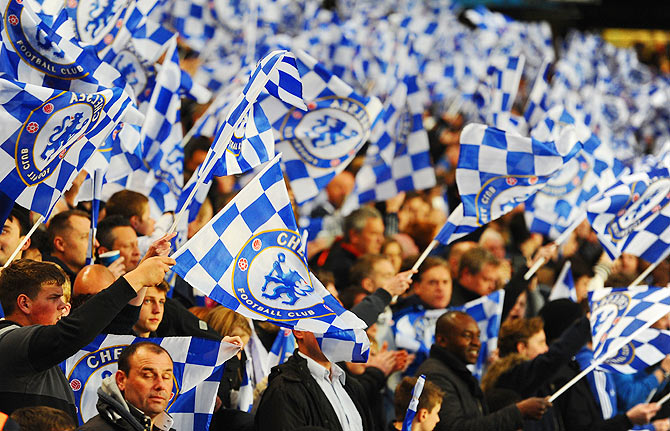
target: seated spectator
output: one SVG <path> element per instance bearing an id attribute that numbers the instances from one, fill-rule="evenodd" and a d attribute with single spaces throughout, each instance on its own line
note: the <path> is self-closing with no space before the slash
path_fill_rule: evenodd
<path id="1" fill-rule="evenodd" d="M 4 265 L 26 235 L 30 228 L 29 211 L 15 204 L 7 218 L 0 234 L 0 266 Z M 23 252 L 29 248 L 32 240 L 28 239 L 14 259 L 21 259 Z"/>
<path id="2" fill-rule="evenodd" d="M 358 257 L 368 253 L 379 254 L 384 238 L 384 224 L 381 214 L 376 209 L 369 207 L 363 207 L 354 211 L 345 218 L 344 225 L 344 237 L 336 241 L 330 248 L 316 255 L 312 260 L 310 266 L 316 268 L 323 268 L 332 272 L 335 277 L 335 285 L 339 292 L 350 286 L 349 274 L 350 269 Z"/>
<path id="3" fill-rule="evenodd" d="M 427 381 L 433 382 L 445 392 L 440 413 L 440 421 L 435 429 L 464 431 L 471 430 L 516 430 L 522 427 L 524 418 L 540 419 L 551 404 L 545 398 L 528 398 L 492 413 L 491 414 L 477 380 L 465 366 L 473 364 L 477 361 L 481 345 L 479 339 L 480 331 L 474 319 L 464 312 L 450 311 L 441 316 L 437 321 L 435 333 L 435 343 L 431 348 L 429 358 L 419 366 L 416 375 L 425 374 Z"/>
<path id="4" fill-rule="evenodd" d="M 73 286 L 76 275 L 86 264 L 89 234 L 91 227 L 90 219 L 87 213 L 79 210 L 71 210 L 59 213 L 52 217 L 48 224 L 47 231 L 49 235 L 49 243 L 48 241 L 49 254 L 42 256 L 43 260 L 58 264 L 65 271 Z M 97 248 L 97 240 L 94 248 Z"/>
<path id="5" fill-rule="evenodd" d="M 165 410 L 171 398 L 174 377 L 173 362 L 169 353 L 163 347 L 151 342 L 139 342 L 126 347 L 121 353 L 118 359 L 118 370 L 115 374 L 104 379 L 98 391 L 98 400 L 96 407 L 99 413 L 78 429 L 82 431 L 92 430 L 97 431 L 130 430 L 165 431 L 172 430 L 173 419 Z"/>
<path id="6" fill-rule="evenodd" d="M 116 216 L 108 216 L 99 223 L 97 229 L 96 237 L 100 245 L 97 253 L 102 254 L 114 250 L 118 250 L 120 254 L 126 272 L 131 270 L 138 266 L 141 257 L 138 245 L 138 238 L 136 233 L 128 219 L 122 216 L 114 215 Z M 116 267 L 118 265 L 115 260 L 112 264 Z"/>
<path id="7" fill-rule="evenodd" d="M 96 295 L 65 318 L 61 315 L 66 304 L 62 301 L 63 285 L 67 276 L 62 269 L 50 263 L 25 260 L 15 261 L 0 273 L 0 302 L 6 313 L 6 319 L 0 322 L 0 367 L 4 376 L 0 381 L 0 410 L 10 413 L 21 407 L 44 405 L 65 411 L 76 421 L 74 400 L 69 384 L 58 365 L 88 344 L 110 323 L 123 307 L 145 287 L 158 284 L 175 260 L 167 257 L 153 257 L 145 261 L 139 266 Z"/>
<path id="8" fill-rule="evenodd" d="M 439 413 L 444 395 L 443 391 L 430 381 L 426 381 L 424 385 L 416 407 L 416 414 L 411 424 L 410 431 L 432 431 L 440 420 Z M 396 389 L 394 399 L 395 421 L 389 425 L 388 431 L 398 431 L 402 429 L 404 419 L 412 398 L 412 394 L 417 378 L 405 377 L 398 385 Z"/>
<path id="9" fill-rule="evenodd" d="M 167 294 L 169 290 L 168 284 L 163 280 L 161 283 L 155 286 L 148 287 L 144 296 L 144 300 L 141 306 L 139 317 L 133 327 L 133 330 L 137 336 L 143 338 L 156 337 L 156 331 L 162 320 L 164 312 Z"/>
<path id="10" fill-rule="evenodd" d="M 268 386 L 261 398 L 255 417 L 257 431 L 289 431 L 306 426 L 323 428 L 327 430 L 339 431 L 343 430 L 368 431 L 375 429 L 375 422 L 369 411 L 369 404 L 363 388 L 357 380 L 347 376 L 341 368 L 327 359 L 321 350 L 313 333 L 293 330 L 298 347 L 292 356 L 285 363 L 273 368 L 268 380 Z"/>
<path id="11" fill-rule="evenodd" d="M 38 406 L 34 407 L 26 407 L 15 410 L 10 417 L 20 425 L 22 431 L 74 431 L 76 426 L 71 417 L 64 412 L 60 410 L 44 406 Z"/>

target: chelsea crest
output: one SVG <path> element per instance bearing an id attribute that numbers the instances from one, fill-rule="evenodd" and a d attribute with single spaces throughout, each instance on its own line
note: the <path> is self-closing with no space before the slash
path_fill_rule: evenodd
<path id="1" fill-rule="evenodd" d="M 277 321 L 294 321 L 304 318 L 317 318 L 334 314 L 333 310 L 325 305 L 320 295 L 312 294 L 314 290 L 305 258 L 300 250 L 301 244 L 300 236 L 295 232 L 283 229 L 278 229 L 258 233 L 249 239 L 233 261 L 232 281 L 235 295 L 243 306 L 265 318 Z"/>

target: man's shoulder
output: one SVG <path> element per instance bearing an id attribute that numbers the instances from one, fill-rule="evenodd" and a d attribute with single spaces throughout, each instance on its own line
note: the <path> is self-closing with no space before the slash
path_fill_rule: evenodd
<path id="1" fill-rule="evenodd" d="M 118 427 L 104 420 L 104 418 L 100 415 L 96 415 L 90 419 L 83 425 L 78 428 L 77 431 L 107 431 L 122 430 L 123 428 Z"/>

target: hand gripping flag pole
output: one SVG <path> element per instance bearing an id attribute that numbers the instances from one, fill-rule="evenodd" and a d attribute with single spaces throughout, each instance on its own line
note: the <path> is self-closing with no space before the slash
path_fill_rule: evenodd
<path id="1" fill-rule="evenodd" d="M 419 401 L 420 396 L 422 392 L 425 382 L 425 375 L 421 375 L 417 380 L 412 392 L 412 397 L 407 410 L 404 420 L 403 419 L 402 431 L 412 431 L 412 423 L 417 412 Z"/>

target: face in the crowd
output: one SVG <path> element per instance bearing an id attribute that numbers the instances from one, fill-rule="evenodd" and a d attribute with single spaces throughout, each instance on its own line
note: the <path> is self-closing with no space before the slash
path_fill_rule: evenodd
<path id="1" fill-rule="evenodd" d="M 353 174 L 347 171 L 343 171 L 331 180 L 326 187 L 326 191 L 329 202 L 336 208 L 340 208 L 346 198 L 353 190 L 355 182 L 355 179 Z"/>
<path id="2" fill-rule="evenodd" d="M 446 308 L 451 300 L 452 292 L 452 280 L 447 266 L 434 266 L 423 273 L 419 279 L 413 283 L 414 291 L 419 297 L 425 305 L 431 309 L 437 309 Z"/>
<path id="3" fill-rule="evenodd" d="M 156 353 L 144 347 L 140 347 L 130 359 L 130 368 L 127 376 L 123 371 L 117 371 L 116 378 L 117 385 L 123 393 L 125 400 L 143 412 L 152 419 L 166 409 L 173 389 L 173 362 L 165 352 Z"/>
<path id="4" fill-rule="evenodd" d="M 155 220 L 151 217 L 149 205 L 145 203 L 142 217 L 135 223 L 134 227 L 138 235 L 152 235 L 154 231 L 155 227 Z"/>
<path id="5" fill-rule="evenodd" d="M 419 424 L 419 431 L 433 431 L 440 420 L 439 414 L 441 407 L 441 403 L 437 403 L 433 408 L 433 409 L 428 412 L 426 417 Z"/>
<path id="6" fill-rule="evenodd" d="M 510 311 L 507 317 L 508 320 L 513 320 L 522 318 L 525 316 L 527 305 L 527 294 L 524 290 L 518 297 L 513 307 Z"/>
<path id="7" fill-rule="evenodd" d="M 663 330 L 670 330 L 670 313 L 669 313 L 654 323 L 651 327 L 656 329 Z"/>
<path id="8" fill-rule="evenodd" d="M 382 251 L 383 254 L 390 260 L 394 267 L 396 273 L 400 271 L 402 263 L 402 249 L 400 245 L 396 242 L 388 242 Z"/>
<path id="9" fill-rule="evenodd" d="M 112 243 L 113 250 L 119 250 L 121 256 L 124 257 L 124 264 L 127 272 L 136 268 L 140 260 L 140 254 L 138 244 L 137 235 L 134 229 L 129 226 L 120 226 L 113 228 L 112 233 L 114 240 L 113 245 Z"/>
<path id="10" fill-rule="evenodd" d="M 453 317 L 453 326 L 452 330 L 444 336 L 444 340 L 441 342 L 443 347 L 467 364 L 474 364 L 477 360 L 481 346 L 480 339 L 480 331 L 475 321 L 469 315 L 459 315 Z"/>
<path id="11" fill-rule="evenodd" d="M 548 347 L 546 341 L 546 336 L 544 330 L 541 330 L 529 337 L 525 344 L 521 348 L 522 351 L 520 351 L 527 359 L 531 360 L 535 359 L 539 355 L 548 352 Z"/>
<path id="12" fill-rule="evenodd" d="M 372 266 L 372 270 L 368 278 L 370 279 L 370 283 L 364 283 L 363 287 L 371 293 L 377 289 L 385 286 L 396 274 L 392 264 L 388 259 L 382 259 L 375 262 Z"/>
<path id="13" fill-rule="evenodd" d="M 73 271 L 78 272 L 86 263 L 86 257 L 88 246 L 89 233 L 91 226 L 90 220 L 85 217 L 74 215 L 69 218 L 70 228 L 65 230 L 64 234 L 60 237 L 63 241 L 62 247 L 60 251 L 62 255 L 61 260 Z M 97 248 L 97 239 L 96 246 Z"/>
<path id="14" fill-rule="evenodd" d="M 487 263 L 482 266 L 478 274 L 470 274 L 468 270 L 464 268 L 460 281 L 463 286 L 481 296 L 487 295 L 493 292 L 497 287 L 497 283 L 499 279 L 499 270 L 497 265 L 491 263 Z"/>
<path id="15" fill-rule="evenodd" d="M 143 304 L 141 308 L 139 317 L 134 327 L 135 331 L 141 336 L 149 336 L 149 333 L 156 331 L 162 319 L 164 312 L 164 308 L 166 300 L 166 292 L 158 290 L 157 288 L 152 286 L 147 288 Z"/>
<path id="16" fill-rule="evenodd" d="M 384 224 L 381 218 L 372 217 L 367 219 L 365 225 L 361 231 L 361 232 L 350 231 L 350 241 L 354 247 L 364 254 L 370 253 L 373 254 L 379 254 L 384 240 Z"/>
<path id="17" fill-rule="evenodd" d="M 53 283 L 43 283 L 38 293 L 34 299 L 28 299 L 30 306 L 28 318 L 31 324 L 52 325 L 56 324 L 63 315 L 66 305 L 63 299 L 63 286 Z"/>
<path id="18" fill-rule="evenodd" d="M 591 279 L 588 275 L 584 275 L 575 280 L 575 290 L 577 297 L 578 302 L 584 299 L 588 296 L 588 285 Z"/>
<path id="19" fill-rule="evenodd" d="M 17 247 L 23 237 L 20 232 L 20 225 L 18 220 L 12 217 L 8 217 L 4 224 L 4 225 L 0 234 L 0 265 L 4 265 Z M 16 258 L 21 259 L 21 251 Z M 24 248 L 28 248 L 29 244 L 28 242 Z"/>

